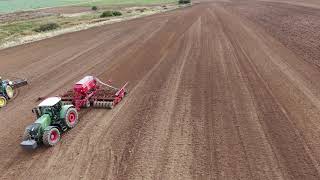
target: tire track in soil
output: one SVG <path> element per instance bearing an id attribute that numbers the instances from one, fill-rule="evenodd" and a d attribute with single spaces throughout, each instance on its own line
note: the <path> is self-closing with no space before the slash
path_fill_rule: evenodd
<path id="1" fill-rule="evenodd" d="M 46 158 L 41 158 L 44 159 Z M 30 167 L 32 167 L 31 165 Z M 33 168 L 34 168 L 34 167 L 33 166 Z"/>
<path id="2" fill-rule="evenodd" d="M 25 75 L 31 78 L 30 85 L 21 89 L 19 96 L 0 112 L 0 165 L 1 179 L 40 179 L 44 176 L 49 179 L 241 179 L 319 179 L 320 143 L 319 107 L 320 93 L 319 72 L 314 66 L 301 60 L 264 29 L 235 14 L 220 3 L 206 1 L 191 7 L 166 13 L 64 35 L 42 41 L 0 51 L 0 70 L 13 76 Z M 126 80 L 130 82 L 130 95 L 112 111 L 98 110 L 86 110 L 81 114 L 82 118 L 77 128 L 65 134 L 60 144 L 53 148 L 42 148 L 30 153 L 17 149 L 24 127 L 32 121 L 30 106 L 35 105 L 34 98 L 41 94 L 56 94 L 70 86 L 81 76 L 88 73 L 93 74 L 104 80 L 110 78 L 119 85 Z M 74 63 L 77 70 L 67 68 Z"/>
<path id="3" fill-rule="evenodd" d="M 262 121 L 270 139 L 269 141 L 278 155 L 279 163 L 286 176 L 292 178 L 303 178 L 312 179 L 319 176 L 318 163 L 310 149 L 306 140 L 293 118 L 289 116 L 289 111 L 286 106 L 284 106 L 274 94 L 274 91 L 271 84 L 273 80 L 269 79 L 268 81 L 264 80 L 267 76 L 263 69 L 265 69 L 267 63 L 261 60 L 265 58 L 260 58 L 261 62 L 254 60 L 250 58 L 251 51 L 246 48 L 245 46 L 253 43 L 249 41 L 253 38 L 243 34 L 243 33 L 252 34 L 249 32 L 239 32 L 239 27 L 237 32 L 232 31 L 232 26 L 242 27 L 240 23 L 235 23 L 234 18 L 227 21 L 227 17 L 224 17 L 225 22 L 224 27 L 229 38 L 234 46 L 235 51 L 240 61 L 241 67 L 247 72 L 255 72 L 256 74 L 251 76 L 247 76 L 249 84 L 248 86 L 252 88 L 252 93 L 257 101 L 255 101 L 259 115 L 259 117 Z M 254 52 L 263 56 L 270 58 L 268 63 L 273 62 L 273 68 L 269 67 L 268 70 L 274 69 L 272 77 L 281 77 L 281 81 L 286 82 L 287 86 L 282 89 L 289 88 L 291 89 L 296 88 L 294 81 L 287 80 L 285 79 L 291 76 L 281 75 L 281 73 L 287 73 L 279 65 L 278 61 L 282 61 L 267 54 L 268 49 L 262 49 L 266 46 L 260 44 L 261 49 L 260 52 Z M 298 74 L 292 74 L 295 76 L 295 80 L 299 79 Z M 271 121 L 267 119 L 277 119 L 280 121 Z M 276 70 L 276 68 L 280 68 L 280 75 Z M 238 40 L 234 37 L 242 37 Z M 300 83 L 298 87 L 304 87 Z M 253 70 L 248 69 L 250 66 Z M 245 29 L 249 29 L 247 25 Z M 246 40 L 242 39 L 246 36 Z M 256 84 L 260 81 L 261 84 Z M 255 57 L 256 60 L 259 57 Z M 305 109 L 302 106 L 301 109 Z M 260 87 L 263 89 L 258 89 Z M 274 75 L 279 74 L 278 76 Z"/>
<path id="4" fill-rule="evenodd" d="M 32 98 L 32 102 L 35 96 L 36 97 L 40 95 L 37 93 L 34 94 L 29 95 L 31 94 L 25 95 L 26 96 Z M 73 82 L 75 78 L 77 80 L 75 76 L 81 77 L 79 75 L 79 74 L 77 75 L 75 75 L 71 78 L 73 78 L 72 80 Z M 18 144 L 19 139 L 20 141 L 20 136 L 22 135 L 18 135 L 19 137 L 17 142 L 15 143 Z M 146 28 L 143 26 L 141 27 L 147 30 L 151 28 Z M 12 110 L 14 110 L 14 103 L 11 109 Z M 31 117 L 28 119 L 32 121 L 33 117 Z M 126 43 L 129 44 L 127 43 L 131 41 L 129 41 L 128 42 L 128 37 Z M 148 26 L 151 27 L 158 27 L 156 26 Z M 22 127 L 21 132 L 22 132 L 24 127 Z M 105 60 L 104 63 L 108 64 Z M 54 75 L 53 78 L 56 78 Z M 52 82 L 56 82 L 54 81 L 49 81 Z M 54 84 L 52 83 L 47 83 L 50 84 Z M 56 94 L 57 94 L 57 92 L 53 93 Z M 27 98 L 25 97 L 20 97 L 23 98 Z M 140 36 L 136 36 L 137 38 Z M 138 35 L 137 33 L 134 34 Z M 70 85 L 72 84 L 70 83 L 69 83 Z M 52 92 L 54 91 L 52 90 L 51 90 Z M 7 166 L 6 170 L 8 168 Z M 56 88 L 57 89 L 60 87 Z M 134 38 L 133 40 L 135 40 Z M 5 127 L 4 125 L 3 127 Z M 101 54 L 100 55 L 101 57 Z M 38 95 L 35 95 L 36 94 Z"/>

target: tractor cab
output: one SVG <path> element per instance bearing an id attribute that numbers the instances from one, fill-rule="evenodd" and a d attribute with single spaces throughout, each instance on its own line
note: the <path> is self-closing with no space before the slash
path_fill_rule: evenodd
<path id="1" fill-rule="evenodd" d="M 61 97 L 50 97 L 41 102 L 36 108 L 32 109 L 32 112 L 36 114 L 38 118 L 45 114 L 47 114 L 52 117 L 59 116 L 60 111 L 62 107 Z"/>

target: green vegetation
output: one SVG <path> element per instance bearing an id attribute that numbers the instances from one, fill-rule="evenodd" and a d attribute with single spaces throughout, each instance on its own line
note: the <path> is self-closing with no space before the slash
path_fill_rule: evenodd
<path id="1" fill-rule="evenodd" d="M 93 20 L 99 18 L 99 14 L 97 13 L 93 13 L 95 14 L 84 15 L 76 17 L 69 17 L 55 16 L 45 17 L 34 19 L 14 22 L 8 23 L 4 23 L 0 24 L 0 44 L 8 40 L 16 37 L 28 35 L 32 35 L 38 33 L 37 31 L 42 32 L 45 28 L 46 30 L 45 26 L 49 26 L 48 30 L 53 28 L 57 25 L 47 25 L 52 23 L 49 22 L 53 22 L 56 24 L 61 28 L 65 28 L 77 25 L 84 23 L 88 23 Z"/>
<path id="2" fill-rule="evenodd" d="M 98 10 L 97 6 L 92 6 L 92 8 L 90 8 L 94 11 L 97 11 Z"/>
<path id="3" fill-rule="evenodd" d="M 102 18 L 107 17 L 112 17 L 113 15 L 112 11 L 106 11 L 102 13 L 100 17 Z"/>
<path id="4" fill-rule="evenodd" d="M 191 0 L 179 0 L 179 4 L 187 4 L 191 3 Z"/>
<path id="5" fill-rule="evenodd" d="M 82 3 L 87 2 L 89 1 L 79 0 L 35 0 L 6 0 L 4 1 L 0 1 L 0 13 L 5 13 L 17 11 L 21 11 L 35 9 L 43 8 L 48 7 L 52 7 L 63 6 L 68 5 Z"/>
<path id="6" fill-rule="evenodd" d="M 107 11 L 103 12 L 100 16 L 102 18 L 116 16 L 120 16 L 123 14 L 119 11 Z"/>
<path id="7" fill-rule="evenodd" d="M 138 10 L 142 13 L 145 12 L 146 9 L 144 8 Z"/>
<path id="8" fill-rule="evenodd" d="M 33 30 L 32 29 L 39 26 L 38 24 L 32 21 L 26 21 L 22 22 L 19 22 L 7 24 L 1 24 L 0 27 L 0 42 L 4 41 L 6 39 L 11 37 L 15 37 L 17 33 L 18 34 L 27 35 L 31 33 L 29 32 Z"/>
<path id="9" fill-rule="evenodd" d="M 126 4 L 151 4 L 168 3 L 177 2 L 177 0 L 41 0 L 43 1 L 35 0 L 0 0 L 0 13 L 5 13 L 19 11 L 23 11 L 27 10 L 43 8 L 52 7 L 62 6 L 73 5 L 81 5 L 90 7 L 94 6 L 105 5 L 110 5 L 115 4 L 113 5 Z"/>
<path id="10" fill-rule="evenodd" d="M 138 15 L 144 12 L 157 12 L 151 8 L 140 8 L 124 10 L 122 12 L 118 11 L 107 11 L 103 12 L 103 9 L 108 9 L 104 6 L 93 5 L 87 7 L 90 8 L 94 11 L 89 12 L 81 13 L 57 15 L 52 15 L 43 17 L 33 18 L 25 20 L 19 20 L 11 22 L 4 22 L 0 23 L 0 45 L 7 42 L 20 38 L 24 36 L 39 34 L 37 33 L 50 31 L 58 28 L 63 29 L 72 27 L 80 25 L 79 28 L 83 25 L 88 25 L 108 20 L 106 19 L 99 19 L 102 17 L 108 17 L 123 16 L 123 18 L 126 18 Z M 118 3 L 130 2 L 134 3 L 143 2 L 147 3 L 164 2 L 169 2 L 174 1 L 177 5 L 178 0 L 150 0 L 147 2 L 147 0 L 117 0 Z M 98 0 L 94 3 L 102 3 L 102 1 L 110 3 L 115 2 L 116 0 Z M 166 4 L 160 5 L 163 9 L 168 9 Z M 0 13 L 1 11 L 1 5 L 4 1 L 0 1 Z M 63 0 L 70 2 L 74 0 Z M 16 0 L 12 0 L 13 3 Z M 76 29 L 79 27 L 75 27 Z"/>
<path id="11" fill-rule="evenodd" d="M 113 11 L 113 15 L 116 16 L 121 16 L 123 14 L 119 11 Z"/>
<path id="12" fill-rule="evenodd" d="M 34 29 L 35 32 L 44 32 L 56 29 L 60 27 L 61 26 L 56 23 L 50 22 L 52 23 L 48 23 L 46 24 L 40 25 L 40 27 Z"/>

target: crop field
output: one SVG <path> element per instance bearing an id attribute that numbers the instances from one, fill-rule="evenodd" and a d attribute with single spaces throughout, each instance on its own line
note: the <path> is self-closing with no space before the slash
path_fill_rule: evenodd
<path id="1" fill-rule="evenodd" d="M 72 5 L 101 5 L 120 4 L 145 4 L 160 3 L 164 3 L 173 2 L 176 0 L 55 0 L 53 1 L 47 0 L 0 0 L 0 14 L 2 13 L 6 13 L 18 11 L 22 11 L 35 9 L 53 7 Z"/>
<path id="2" fill-rule="evenodd" d="M 169 11 L 61 35 L 35 42 L 0 50 L 0 74 L 3 78 L 18 77 L 28 80 L 28 85 L 17 90 L 16 96 L 8 101 L 8 105 L 0 109 L 0 179 L 79 179 L 83 180 L 100 179 L 108 180 L 147 179 L 181 180 L 204 179 L 232 180 L 236 179 L 247 180 L 257 179 L 262 180 L 320 180 L 320 4 L 318 0 L 194 0 L 192 5 Z M 53 97 L 71 90 L 78 81 L 88 75 L 92 75 L 119 88 L 128 81 L 128 95 L 112 109 L 95 108 L 94 102 L 79 110 L 79 122 L 77 126 L 63 133 L 59 142 L 53 147 L 44 146 L 49 137 L 44 135 L 42 125 L 45 119 L 67 120 L 53 112 L 46 112 L 40 117 L 30 111 L 39 105 L 38 97 Z M 30 151 L 21 148 L 19 144 L 27 138 L 39 143 L 38 148 Z M 24 134 L 26 128 L 33 124 L 32 129 L 27 129 L 27 133 L 34 132 L 32 137 Z M 52 141 L 57 140 L 57 136 L 53 134 Z M 48 106 L 53 111 L 56 107 Z"/>

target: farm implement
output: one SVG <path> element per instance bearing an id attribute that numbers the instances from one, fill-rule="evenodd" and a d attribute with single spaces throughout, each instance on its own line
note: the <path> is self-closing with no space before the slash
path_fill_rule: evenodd
<path id="1" fill-rule="evenodd" d="M 31 111 L 36 114 L 37 121 L 27 127 L 23 136 L 23 141 L 21 142 L 21 146 L 26 149 L 33 149 L 37 148 L 38 144 L 42 143 L 47 146 L 54 146 L 60 141 L 61 133 L 73 128 L 78 124 L 78 112 L 83 108 L 87 108 L 91 107 L 98 108 L 106 108 L 111 109 L 121 101 L 125 97 L 126 93 L 125 87 L 127 86 L 127 83 L 119 89 L 107 84 L 92 76 L 87 76 L 75 84 L 72 90 L 70 90 L 58 97 L 40 98 L 38 99 L 43 100 L 38 106 Z"/>
<path id="2" fill-rule="evenodd" d="M 14 98 L 15 90 L 16 89 L 20 87 L 24 86 L 28 84 L 26 80 L 21 80 L 23 79 L 13 81 L 9 80 L 2 80 L 1 76 L 0 79 L 0 108 L 5 107 L 10 99 Z"/>
<path id="3" fill-rule="evenodd" d="M 78 110 L 83 107 L 88 108 L 92 106 L 96 108 L 105 108 L 112 109 L 116 105 L 123 99 L 127 92 L 125 90 L 127 83 L 119 89 L 107 84 L 92 76 L 86 76 L 81 80 L 74 85 L 73 90 L 70 90 L 65 93 L 61 95 L 62 101 L 65 104 L 73 104 L 76 108 Z"/>

